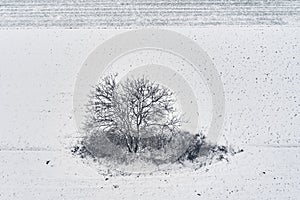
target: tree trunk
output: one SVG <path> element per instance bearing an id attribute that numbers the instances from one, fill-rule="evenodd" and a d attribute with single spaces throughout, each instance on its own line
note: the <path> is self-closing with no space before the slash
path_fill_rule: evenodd
<path id="1" fill-rule="evenodd" d="M 138 153 L 137 152 L 139 148 L 140 136 L 140 128 L 138 124 L 137 127 L 137 137 L 135 137 L 135 144 L 134 153 Z"/>
<path id="2" fill-rule="evenodd" d="M 128 149 L 128 150 L 131 154 L 133 150 L 133 141 L 131 140 L 133 140 L 131 136 L 129 136 L 125 135 L 126 139 L 126 145 Z"/>

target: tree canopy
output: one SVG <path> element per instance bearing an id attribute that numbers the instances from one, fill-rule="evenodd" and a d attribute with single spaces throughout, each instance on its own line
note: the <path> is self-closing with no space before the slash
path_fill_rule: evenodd
<path id="1" fill-rule="evenodd" d="M 140 141 L 142 137 L 147 137 L 155 135 L 162 135 L 171 137 L 181 125 L 182 121 L 175 107 L 176 100 L 173 92 L 168 88 L 144 77 L 138 78 L 128 78 L 124 81 L 119 83 L 116 82 L 116 75 L 108 75 L 99 84 L 95 86 L 90 96 L 90 100 L 87 107 L 88 107 L 87 124 L 91 127 L 105 133 L 110 132 L 124 138 L 128 151 L 136 153 L 141 149 Z"/>

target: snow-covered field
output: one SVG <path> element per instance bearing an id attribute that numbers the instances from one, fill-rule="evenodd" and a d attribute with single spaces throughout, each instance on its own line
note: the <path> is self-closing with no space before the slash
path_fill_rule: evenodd
<path id="1" fill-rule="evenodd" d="M 93 169 L 82 164 L 81 161 L 71 157 L 64 152 L 60 151 L 1 151 L 1 185 L 0 189 L 1 199 L 74 199 L 78 200 L 83 199 L 147 199 L 151 200 L 156 199 L 231 199 L 298 199 L 300 182 L 299 178 L 300 154 L 299 148 L 246 147 L 244 153 L 238 154 L 230 159 L 229 164 L 225 161 L 194 171 L 188 168 L 180 173 L 174 171 L 167 174 L 163 173 L 152 175 L 139 175 L 113 177 L 100 175 Z M 45 163 L 50 160 L 48 164 Z"/>
<path id="2" fill-rule="evenodd" d="M 296 27 L 281 26 L 265 27 L 256 26 L 246 27 L 226 26 L 193 29 L 172 29 L 194 40 L 208 53 L 220 74 L 225 89 L 225 120 L 222 132 L 221 144 L 227 142 L 244 149 L 244 152 L 230 158 L 230 162 L 223 161 L 196 171 L 187 168 L 179 171 L 163 172 L 152 175 L 106 177 L 100 174 L 92 167 L 83 163 L 79 158 L 72 157 L 67 148 L 69 144 L 77 135 L 73 115 L 73 94 L 76 78 L 82 64 L 93 49 L 109 38 L 126 30 L 1 30 L 0 32 L 0 199 L 121 199 L 273 199 L 299 199 L 300 177 L 300 139 L 299 135 L 300 95 L 300 29 Z"/>

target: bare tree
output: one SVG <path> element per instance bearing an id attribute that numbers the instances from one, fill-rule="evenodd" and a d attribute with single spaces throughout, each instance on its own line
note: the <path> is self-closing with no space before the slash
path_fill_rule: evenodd
<path id="1" fill-rule="evenodd" d="M 174 134 L 181 124 L 181 118 L 177 113 L 175 106 L 175 99 L 172 91 L 165 87 L 149 80 L 144 77 L 135 79 L 128 79 L 118 85 L 115 79 L 116 75 L 111 75 L 104 78 L 102 82 L 95 87 L 90 99 L 88 106 L 88 125 L 106 132 L 113 132 L 125 138 L 127 148 L 129 152 L 138 152 L 142 145 L 140 145 L 142 137 L 158 135 Z"/>

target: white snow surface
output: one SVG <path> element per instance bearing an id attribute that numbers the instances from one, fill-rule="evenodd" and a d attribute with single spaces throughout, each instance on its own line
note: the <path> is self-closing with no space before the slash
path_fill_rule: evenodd
<path id="1" fill-rule="evenodd" d="M 262 199 L 299 199 L 300 177 L 300 139 L 299 135 L 300 125 L 299 121 L 300 109 L 300 27 L 280 26 L 265 27 L 257 26 L 242 27 L 234 26 L 219 26 L 221 27 L 185 28 L 169 28 L 189 37 L 199 44 L 210 56 L 219 72 L 224 85 L 226 104 L 225 121 L 222 132 L 221 144 L 229 143 L 244 149 L 244 152 L 231 157 L 229 162 L 222 161 L 195 171 L 189 168 L 150 174 L 111 177 L 98 173 L 93 166 L 83 163 L 81 159 L 70 155 L 69 145 L 78 135 L 73 118 L 72 103 L 74 87 L 77 74 L 82 64 L 93 49 L 106 40 L 117 34 L 128 30 L 0 30 L 0 37 L 0 199 L 8 200 L 13 199 L 27 200 L 54 199 L 169 199 Z"/>

